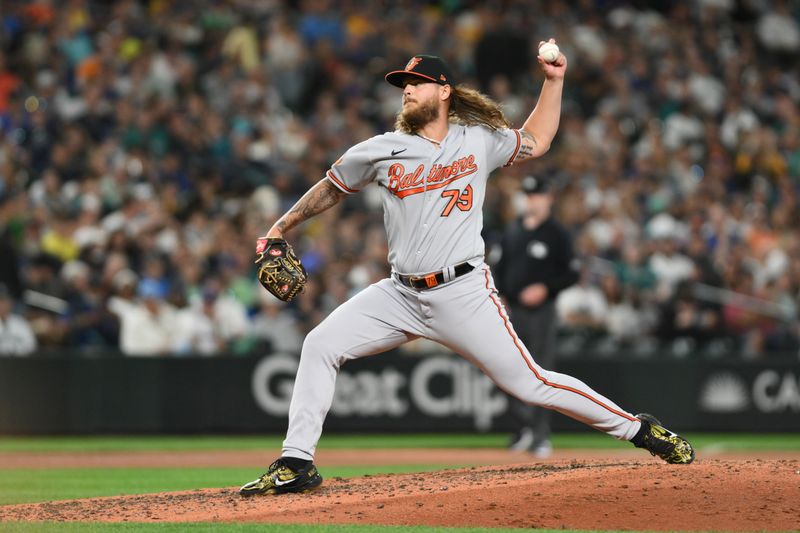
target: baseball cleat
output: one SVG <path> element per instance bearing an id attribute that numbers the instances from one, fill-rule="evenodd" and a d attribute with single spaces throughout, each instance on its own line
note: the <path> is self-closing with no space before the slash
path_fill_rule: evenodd
<path id="1" fill-rule="evenodd" d="M 250 496 L 264 494 L 300 493 L 308 492 L 320 486 L 323 480 L 314 464 L 310 462 L 307 467 L 297 470 L 290 468 L 283 459 L 278 459 L 269 467 L 268 471 L 257 479 L 241 487 L 239 493 L 243 496 Z"/>
<path id="2" fill-rule="evenodd" d="M 658 456 L 666 462 L 670 464 L 688 464 L 694 461 L 695 455 L 695 451 L 689 442 L 680 436 L 663 427 L 658 419 L 651 415 L 646 413 L 640 413 L 635 416 L 645 425 L 645 433 L 640 443 L 635 445 L 638 447 L 647 449 L 653 456 Z"/>

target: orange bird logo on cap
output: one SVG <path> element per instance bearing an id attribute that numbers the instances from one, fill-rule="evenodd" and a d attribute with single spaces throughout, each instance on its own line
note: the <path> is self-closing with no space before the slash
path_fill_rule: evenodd
<path id="1" fill-rule="evenodd" d="M 421 60 L 421 58 L 415 57 L 414 56 L 407 64 L 405 68 L 406 71 L 410 71 L 414 69 L 416 66 Z"/>

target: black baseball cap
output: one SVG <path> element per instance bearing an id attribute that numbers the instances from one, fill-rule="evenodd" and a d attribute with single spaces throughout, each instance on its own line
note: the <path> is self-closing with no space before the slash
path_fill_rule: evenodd
<path id="1" fill-rule="evenodd" d="M 404 88 L 404 79 L 408 76 L 414 76 L 442 85 L 455 85 L 455 78 L 452 71 L 445 61 L 438 56 L 426 55 L 416 55 L 410 59 L 403 70 L 398 70 L 390 72 L 384 76 L 387 82 L 399 88 Z"/>
<path id="2" fill-rule="evenodd" d="M 543 194 L 549 192 L 551 189 L 551 185 L 550 180 L 543 178 L 530 175 L 522 179 L 522 190 L 528 194 Z"/>

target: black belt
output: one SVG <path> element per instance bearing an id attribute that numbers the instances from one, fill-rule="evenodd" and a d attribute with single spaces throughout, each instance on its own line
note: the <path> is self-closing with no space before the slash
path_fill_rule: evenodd
<path id="1" fill-rule="evenodd" d="M 401 283 L 411 288 L 418 289 L 429 289 L 445 283 L 445 275 L 443 271 L 435 272 L 418 276 L 397 274 L 397 277 Z M 468 273 L 474 269 L 474 266 L 466 262 L 454 266 L 454 279 Z"/>

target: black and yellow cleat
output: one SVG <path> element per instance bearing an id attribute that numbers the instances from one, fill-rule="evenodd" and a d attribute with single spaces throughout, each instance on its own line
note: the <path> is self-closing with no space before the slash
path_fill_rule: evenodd
<path id="1" fill-rule="evenodd" d="M 642 413 L 635 416 L 643 423 L 643 433 L 640 439 L 634 443 L 637 447 L 646 449 L 653 455 L 659 457 L 669 464 L 691 464 L 695 457 L 695 451 L 687 440 L 663 427 L 658 419 L 648 413 Z"/>
<path id="2" fill-rule="evenodd" d="M 305 467 L 296 470 L 288 466 L 284 459 L 277 459 L 269 468 L 267 472 L 257 479 L 241 487 L 239 493 L 243 496 L 250 496 L 264 494 L 300 493 L 308 492 L 320 486 L 323 480 L 314 464 L 310 463 Z"/>

